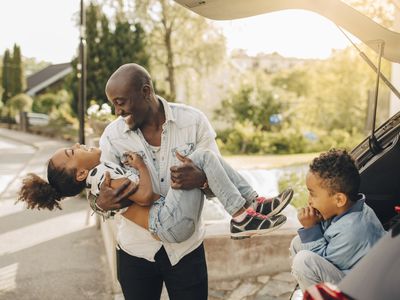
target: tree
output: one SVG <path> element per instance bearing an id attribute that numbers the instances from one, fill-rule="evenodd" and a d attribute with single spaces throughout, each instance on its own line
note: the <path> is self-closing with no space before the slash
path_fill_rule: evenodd
<path id="1" fill-rule="evenodd" d="M 12 86 L 13 90 L 12 91 L 12 95 L 16 95 L 22 93 L 24 90 L 26 86 L 25 82 L 25 78 L 23 70 L 22 60 L 21 55 L 21 51 L 19 46 L 15 44 L 14 46 L 12 60 L 12 80 L 13 84 Z"/>
<path id="2" fill-rule="evenodd" d="M 18 94 L 22 93 L 25 87 L 25 78 L 23 72 L 21 53 L 20 47 L 15 44 L 12 55 L 8 49 L 4 52 L 3 60 L 2 79 L 3 96 L 2 97 L 3 103 L 6 104 L 9 99 L 14 96 Z"/>
<path id="3" fill-rule="evenodd" d="M 57 104 L 57 95 L 52 93 L 47 93 L 41 95 L 37 97 L 33 103 L 33 111 L 46 114 L 50 114 L 55 108 Z"/>
<path id="4" fill-rule="evenodd" d="M 35 58 L 30 58 L 24 57 L 23 62 L 23 69 L 26 76 L 30 76 L 30 75 L 40 71 L 50 65 L 50 63 L 45 61 L 39 61 Z"/>
<path id="5" fill-rule="evenodd" d="M 363 133 L 367 114 L 368 92 L 374 89 L 374 84 L 376 77 L 375 73 L 369 67 L 358 55 L 353 48 L 348 48 L 344 50 L 334 52 L 332 56 L 327 60 L 310 62 L 304 66 L 277 74 L 273 80 L 274 84 L 296 93 L 297 95 L 298 104 L 293 112 L 292 120 L 294 126 L 307 130 L 316 131 L 324 131 L 328 132 L 338 128 L 340 128 L 350 134 L 359 133 Z M 389 68 L 389 63 L 386 61 L 382 61 L 382 72 L 387 75 Z M 373 50 L 366 50 L 366 54 L 371 58 L 374 54 Z M 385 87 L 382 85 L 380 89 L 381 93 Z M 306 85 L 298 84 L 299 83 L 306 83 Z M 297 79 L 294 75 L 298 75 Z"/>
<path id="6" fill-rule="evenodd" d="M 9 99 L 8 105 L 10 109 L 11 114 L 14 115 L 19 111 L 31 111 L 33 100 L 29 95 L 22 93 L 16 95 Z"/>
<path id="7" fill-rule="evenodd" d="M 293 69 L 285 70 L 280 72 L 273 77 L 272 81 L 272 85 L 286 90 L 295 93 L 297 97 L 306 96 L 310 93 L 310 84 L 309 77 L 305 68 L 295 68 Z"/>
<path id="8" fill-rule="evenodd" d="M 107 102 L 104 91 L 106 83 L 111 73 L 117 69 L 120 65 L 130 62 L 136 62 L 148 68 L 149 56 L 146 43 L 146 36 L 140 24 L 133 24 L 127 21 L 122 10 L 117 14 L 114 20 L 106 16 L 103 12 L 101 6 L 92 2 L 86 9 L 86 31 L 87 53 L 87 99 L 102 103 Z M 74 59 L 72 63 L 73 67 L 73 71 L 69 79 L 69 85 L 74 92 L 74 99 L 73 106 L 75 113 L 77 110 L 78 89 L 77 74 L 78 73 L 77 66 L 78 60 Z M 114 30 L 109 29 L 114 26 Z"/>
<path id="9" fill-rule="evenodd" d="M 176 99 L 177 81 L 192 77 L 191 83 L 193 84 L 201 79 L 202 75 L 215 67 L 223 60 L 225 53 L 225 39 L 221 32 L 205 19 L 188 11 L 170 0 L 144 0 L 142 1 L 134 1 L 135 5 L 135 13 L 132 17 L 137 19 L 145 26 L 146 32 L 150 33 L 151 62 L 152 68 L 161 89 L 168 90 L 169 95 L 168 100 L 173 101 Z"/>
<path id="10" fill-rule="evenodd" d="M 70 104 L 70 96 L 66 90 L 60 90 L 55 93 L 47 93 L 40 95 L 36 97 L 33 103 L 32 110 L 36 112 L 47 114 L 49 115 L 60 109 L 65 110 Z M 70 110 L 68 108 L 68 113 Z"/>
<path id="11" fill-rule="evenodd" d="M 7 48 L 4 53 L 3 59 L 2 78 L 2 89 L 3 87 L 2 101 L 5 105 L 11 96 L 10 85 L 12 79 L 11 76 L 11 67 L 10 69 L 11 59 L 10 52 Z"/>
<path id="12" fill-rule="evenodd" d="M 274 126 L 271 120 L 271 116 L 282 116 L 287 108 L 285 103 L 293 96 L 288 93 L 274 87 L 266 85 L 265 82 L 259 82 L 257 80 L 255 84 L 251 84 L 245 83 L 240 86 L 238 90 L 231 93 L 221 102 L 220 108 L 215 110 L 215 114 L 216 118 L 227 122 L 232 126 L 237 122 L 241 124 L 248 123 L 262 131 L 269 131 L 273 129 L 271 127 L 280 128 L 280 119 Z"/>
<path id="13" fill-rule="evenodd" d="M 394 20 L 394 16 L 395 4 L 393 0 L 345 0 L 345 2 L 361 12 L 378 23 L 386 27 L 390 28 L 393 24 Z"/>

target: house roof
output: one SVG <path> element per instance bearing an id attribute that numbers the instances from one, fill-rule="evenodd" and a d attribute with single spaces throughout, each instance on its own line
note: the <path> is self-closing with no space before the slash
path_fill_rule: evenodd
<path id="1" fill-rule="evenodd" d="M 38 72 L 31 75 L 27 78 L 27 86 L 26 93 L 31 96 L 33 96 L 39 92 L 47 87 L 63 78 L 67 75 L 72 72 L 72 67 L 70 63 L 63 63 L 59 64 L 51 65 L 45 68 Z"/>

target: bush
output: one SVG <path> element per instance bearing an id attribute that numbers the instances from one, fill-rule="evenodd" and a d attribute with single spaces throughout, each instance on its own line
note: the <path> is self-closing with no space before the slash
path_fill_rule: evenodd
<path id="1" fill-rule="evenodd" d="M 90 126 L 93 130 L 94 134 L 100 136 L 103 132 L 106 126 L 117 117 L 112 113 L 112 109 L 110 105 L 107 103 L 103 103 L 100 108 L 100 106 L 101 105 L 97 104 L 95 100 L 92 100 L 90 106 L 87 110 L 88 118 L 88 122 Z"/>
<path id="2" fill-rule="evenodd" d="M 249 122 L 246 122 L 243 124 L 236 122 L 234 128 L 219 132 L 217 142 L 220 148 L 223 153 L 232 154 L 237 154 L 252 153 L 250 154 L 262 153 L 262 144 L 264 139 L 263 132 L 258 128 L 253 125 Z"/>
<path id="3" fill-rule="evenodd" d="M 56 106 L 58 101 L 58 98 L 56 94 L 51 93 L 47 93 L 37 97 L 33 103 L 33 108 L 32 106 L 33 111 L 37 112 L 39 113 L 50 114 Z"/>
<path id="4" fill-rule="evenodd" d="M 218 132 L 218 137 L 217 142 L 221 150 L 225 154 L 284 154 L 305 153 L 326 151 L 334 147 L 339 148 L 351 149 L 360 143 L 363 139 L 363 135 L 355 130 L 351 133 L 341 129 L 336 129 L 329 132 L 322 130 L 314 130 L 305 134 L 299 129 L 283 125 L 281 130 L 277 131 L 264 131 L 248 122 L 240 123 L 236 122 L 233 128 Z"/>
<path id="5" fill-rule="evenodd" d="M 9 106 L 10 110 L 12 116 L 15 116 L 18 111 L 31 111 L 32 107 L 33 100 L 29 95 L 21 93 L 13 97 L 8 101 L 7 105 Z"/>
<path id="6" fill-rule="evenodd" d="M 279 179 L 278 186 L 279 184 L 279 190 L 283 190 L 289 187 L 293 188 L 294 192 L 291 202 L 292 205 L 297 208 L 307 206 L 308 198 L 308 191 L 305 183 L 306 171 L 302 172 L 301 171 L 297 172 L 288 172 L 283 174 Z"/>
<path id="7" fill-rule="evenodd" d="M 264 132 L 263 151 L 264 153 L 279 154 L 286 154 L 301 153 L 305 152 L 307 142 L 302 133 L 298 130 L 294 128 L 285 128 L 277 132 Z"/>
<path id="8" fill-rule="evenodd" d="M 313 132 L 317 135 L 317 140 L 313 141 L 308 141 L 306 149 L 307 152 L 319 152 L 326 151 L 332 148 L 338 148 L 351 149 L 358 145 L 363 139 L 363 135 L 355 130 L 351 133 L 348 132 L 342 129 L 335 129 L 331 131 L 322 131 L 322 130 Z"/>

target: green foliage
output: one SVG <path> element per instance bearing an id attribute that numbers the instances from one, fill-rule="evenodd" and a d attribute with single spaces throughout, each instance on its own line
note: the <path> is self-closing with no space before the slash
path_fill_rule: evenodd
<path id="1" fill-rule="evenodd" d="M 219 131 L 217 141 L 219 147 L 224 154 L 291 154 L 300 153 L 321 152 L 331 148 L 345 148 L 349 150 L 356 146 L 363 140 L 364 136 L 360 133 L 354 131 L 353 135 L 342 129 L 336 129 L 331 131 L 317 130 L 312 133 L 316 136 L 314 141 L 307 138 L 305 133 L 301 132 L 299 128 L 284 126 L 278 131 L 264 131 L 247 122 L 243 123 L 235 123 L 235 127 L 225 130 Z"/>
<path id="2" fill-rule="evenodd" d="M 391 27 L 394 23 L 394 12 L 397 6 L 396 1 L 390 0 L 344 0 L 344 2 L 350 5 L 358 10 L 376 22 L 386 27 Z"/>
<path id="3" fill-rule="evenodd" d="M 48 94 L 39 95 L 41 96 L 37 97 L 33 103 L 33 107 L 32 108 L 34 112 L 49 114 L 56 106 L 57 101 L 57 97 L 56 95 L 51 93 L 46 93 Z"/>
<path id="4" fill-rule="evenodd" d="M 226 154 L 287 154 L 300 153 L 307 149 L 308 143 L 301 132 L 297 129 L 288 127 L 283 128 L 279 131 L 274 132 L 262 130 L 260 127 L 256 127 L 247 121 L 243 123 L 236 122 L 233 128 L 218 132 L 218 144 L 222 152 Z"/>
<path id="5" fill-rule="evenodd" d="M 291 127 L 286 127 L 276 132 L 265 132 L 264 137 L 263 145 L 264 153 L 290 154 L 299 153 L 303 152 L 306 148 L 307 142 L 304 136 L 301 131 L 297 128 Z"/>
<path id="6" fill-rule="evenodd" d="M 260 129 L 256 127 L 249 121 L 245 121 L 244 124 L 237 122 L 234 124 L 233 128 L 223 131 L 219 132 L 217 141 L 221 151 L 224 153 L 233 153 L 237 154 L 242 153 L 263 153 L 262 148 L 262 141 L 264 140 L 263 133 Z"/>
<path id="7" fill-rule="evenodd" d="M 376 75 L 354 50 L 350 48 L 342 51 L 336 51 L 329 59 L 311 61 L 304 65 L 292 69 L 284 70 L 275 74 L 252 78 L 250 74 L 245 74 L 244 82 L 249 79 L 254 83 L 250 85 L 245 83 L 236 91 L 231 92 L 216 111 L 216 115 L 232 129 L 235 123 L 250 124 L 257 130 L 262 131 L 256 134 L 262 138 L 253 139 L 251 147 L 246 145 L 246 149 L 256 149 L 252 153 L 295 153 L 321 151 L 334 147 L 351 149 L 362 141 L 367 129 L 367 116 L 369 93 L 374 87 Z M 243 153 L 239 139 L 231 138 L 233 134 L 229 131 L 220 133 L 220 143 L 225 151 L 232 154 Z M 271 125 L 266 121 L 271 114 L 278 114 L 282 116 L 282 122 L 277 125 Z M 385 75 L 389 73 L 389 62 L 382 61 L 382 70 Z M 373 51 L 366 51 L 368 56 L 373 59 L 374 55 Z M 271 95 L 279 95 L 276 100 L 277 105 Z M 264 78 L 259 85 L 260 78 Z M 238 145 L 229 145 L 236 142 Z"/>
<path id="8" fill-rule="evenodd" d="M 21 56 L 21 51 L 19 46 L 15 44 L 12 53 L 7 49 L 4 54 L 3 58 L 2 77 L 2 87 L 3 91 L 2 98 L 3 103 L 6 104 L 10 98 L 23 92 L 25 88 L 25 79 L 23 71 L 22 61 Z"/>
<path id="9" fill-rule="evenodd" d="M 311 83 L 308 77 L 307 69 L 301 68 L 296 68 L 289 70 L 284 70 L 273 76 L 272 82 L 271 82 L 273 86 L 279 87 L 290 92 L 295 93 L 297 97 L 303 96 L 307 96 L 309 94 L 311 87 Z"/>
<path id="10" fill-rule="evenodd" d="M 13 69 L 12 76 L 13 86 L 12 95 L 16 95 L 23 92 L 25 88 L 26 84 L 25 83 L 25 79 L 23 69 L 20 46 L 14 45 L 12 61 Z"/>
<path id="11" fill-rule="evenodd" d="M 141 22 L 149 34 L 149 42 L 148 46 L 151 52 L 151 64 L 154 78 L 158 84 L 158 88 L 166 94 L 168 100 L 175 101 L 177 85 L 177 81 L 184 82 L 189 77 L 191 83 L 190 92 L 193 95 L 193 85 L 201 81 L 205 74 L 213 70 L 220 64 L 225 55 L 225 39 L 221 31 L 210 22 L 204 18 L 192 13 L 178 4 L 171 0 L 143 0 L 141 1 L 133 1 L 135 6 L 135 11 L 132 17 Z"/>
<path id="12" fill-rule="evenodd" d="M 149 68 L 149 55 L 147 49 L 147 38 L 142 26 L 138 23 L 134 24 L 126 21 L 123 12 L 119 12 L 115 20 L 108 16 L 102 11 L 102 7 L 92 1 L 86 9 L 86 26 L 87 62 L 86 66 L 87 82 L 87 99 L 95 99 L 99 104 L 107 102 L 104 91 L 106 83 L 109 77 L 120 65 L 130 62 L 135 62 L 140 64 L 146 68 Z M 73 92 L 73 110 L 77 113 L 78 91 L 78 60 L 77 58 L 72 61 L 73 71 L 68 80 L 68 86 Z"/>
<path id="13" fill-rule="evenodd" d="M 14 45 L 13 54 L 7 49 L 4 53 L 3 59 L 2 80 L 2 85 L 3 91 L 2 100 L 4 104 L 12 97 L 18 94 L 22 93 L 25 88 L 25 77 L 23 71 L 21 56 L 21 51 L 20 46 Z"/>
<path id="14" fill-rule="evenodd" d="M 14 115 L 19 111 L 31 111 L 32 107 L 33 100 L 29 95 L 21 93 L 15 96 L 14 96 L 10 99 L 9 100 L 7 104 L 11 110 L 11 114 Z"/>
<path id="15" fill-rule="evenodd" d="M 4 53 L 2 66 L 2 89 L 3 87 L 2 101 L 5 105 L 10 97 L 11 99 L 11 83 L 12 79 L 11 68 L 9 67 L 11 63 L 11 57 L 10 52 L 7 48 Z"/>
<path id="16" fill-rule="evenodd" d="M 56 93 L 49 93 L 43 94 L 35 98 L 32 108 L 33 111 L 36 112 L 47 114 L 53 113 L 57 110 L 62 110 L 67 112 L 71 112 L 70 106 L 71 100 L 71 95 L 65 90 L 61 90 Z"/>
<path id="17" fill-rule="evenodd" d="M 281 95 L 283 91 L 271 89 L 267 86 L 261 86 L 247 84 L 243 84 L 238 91 L 235 91 L 222 101 L 220 107 L 215 110 L 215 118 L 226 121 L 230 124 L 240 123 L 244 124 L 245 122 L 264 131 L 268 130 L 272 130 L 273 125 L 270 124 L 270 116 L 282 113 L 284 106 L 281 100 L 283 98 L 288 97 L 288 95 Z M 279 127 L 276 124 L 275 127 Z"/>
<path id="18" fill-rule="evenodd" d="M 308 141 L 308 142 L 303 152 L 320 152 L 328 150 L 326 149 L 337 148 L 347 149 L 349 150 L 353 148 L 359 144 L 363 140 L 364 136 L 362 133 L 356 131 L 354 128 L 350 134 L 348 131 L 341 129 L 335 129 L 331 131 L 315 130 L 314 134 L 315 133 L 318 139 L 315 141 Z"/>
<path id="19" fill-rule="evenodd" d="M 35 58 L 30 58 L 24 57 L 23 62 L 23 67 L 24 73 L 28 76 L 37 72 L 45 68 L 51 64 L 48 62 L 43 61 L 39 61 Z"/>
<path id="20" fill-rule="evenodd" d="M 308 191 L 305 183 L 305 179 L 306 173 L 304 172 L 295 172 L 286 172 L 280 177 L 278 182 L 279 190 L 283 190 L 289 187 L 293 188 L 294 192 L 293 197 L 291 203 L 294 207 L 298 208 L 307 206 L 308 196 Z"/>

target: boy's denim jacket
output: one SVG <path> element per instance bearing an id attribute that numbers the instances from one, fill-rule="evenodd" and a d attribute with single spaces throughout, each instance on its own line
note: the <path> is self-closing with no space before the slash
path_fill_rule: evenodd
<path id="1" fill-rule="evenodd" d="M 319 223 L 310 228 L 306 229 L 302 228 L 297 231 L 302 242 L 301 247 L 302 250 L 309 250 L 323 257 L 333 264 L 339 269 L 345 272 L 351 269 L 370 249 L 385 233 L 381 224 L 374 212 L 365 202 L 365 195 L 359 194 L 360 198 L 349 210 L 333 218 Z"/>

